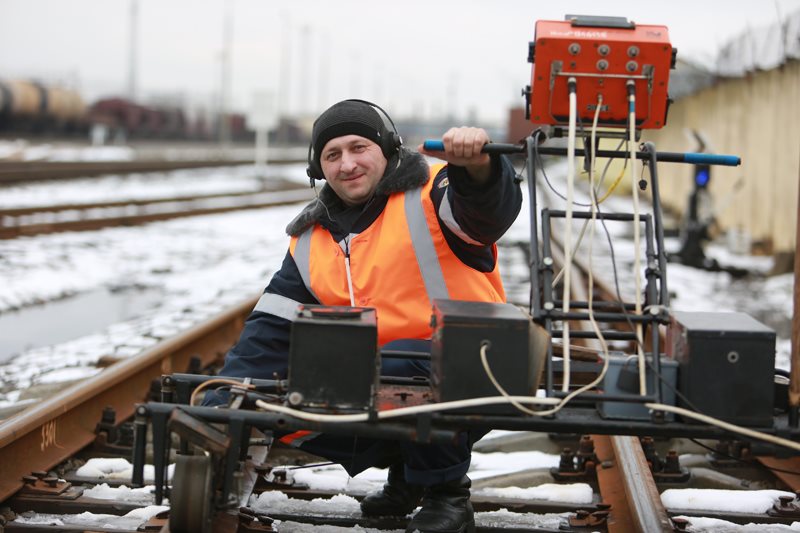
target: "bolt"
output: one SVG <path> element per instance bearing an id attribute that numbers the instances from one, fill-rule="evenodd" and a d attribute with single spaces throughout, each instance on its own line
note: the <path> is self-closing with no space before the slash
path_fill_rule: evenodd
<path id="1" fill-rule="evenodd" d="M 607 510 L 603 510 L 601 511 L 596 511 L 592 513 L 591 512 L 591 516 L 599 520 L 605 520 L 611 512 Z"/>
<path id="2" fill-rule="evenodd" d="M 43 471 L 34 471 L 33 470 L 32 475 L 38 477 L 36 478 L 42 479 L 46 477 L 47 476 L 47 472 Z"/>
<path id="3" fill-rule="evenodd" d="M 592 454 L 594 451 L 594 445 L 592 437 L 589 435 L 584 435 L 581 439 L 579 445 L 579 452 L 583 454 Z"/>
<path id="4" fill-rule="evenodd" d="M 54 487 L 53 488 L 57 487 L 59 479 L 55 476 L 49 476 L 51 477 L 46 477 L 42 480 L 50 487 Z"/>
<path id="5" fill-rule="evenodd" d="M 790 503 L 794 502 L 794 497 L 790 496 L 779 496 L 780 506 L 781 507 L 788 507 Z"/>
<path id="6" fill-rule="evenodd" d="M 23 482 L 28 485 L 34 485 L 38 479 L 37 477 L 29 475 L 26 475 L 22 477 Z"/>
<path id="7" fill-rule="evenodd" d="M 114 425 L 115 421 L 116 415 L 114 408 L 110 406 L 104 407 L 101 417 L 101 422 Z"/>
<path id="8" fill-rule="evenodd" d="M 595 507 L 598 509 L 596 510 L 610 510 L 612 506 L 610 504 L 602 502 L 598 503 L 597 503 Z"/>
<path id="9" fill-rule="evenodd" d="M 678 454 L 675 450 L 669 450 L 665 459 L 664 471 L 668 473 L 680 473 L 680 466 Z"/>
<path id="10" fill-rule="evenodd" d="M 560 456 L 559 472 L 573 472 L 575 469 L 574 461 L 575 455 L 570 448 L 564 448 Z"/>
<path id="11" fill-rule="evenodd" d="M 303 397 L 302 393 L 301 393 L 297 391 L 292 391 L 289 395 L 287 399 L 289 404 L 294 406 L 299 405 L 301 404 L 304 398 Z"/>
<path id="12" fill-rule="evenodd" d="M 613 461 L 608 460 L 601 462 L 601 467 L 604 469 L 608 469 L 613 467 L 614 466 Z"/>

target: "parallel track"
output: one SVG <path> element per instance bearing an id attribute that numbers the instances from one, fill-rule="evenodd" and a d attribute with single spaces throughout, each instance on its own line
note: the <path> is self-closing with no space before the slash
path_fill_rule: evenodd
<path id="1" fill-rule="evenodd" d="M 139 160 L 131 161 L 69 161 L 65 162 L 47 161 L 32 161 L 22 162 L 0 161 L 0 184 L 16 184 L 48 180 L 59 180 L 148 172 L 162 172 L 181 169 L 206 168 L 244 165 L 253 164 L 253 159 L 242 160 L 216 159 L 208 160 Z M 283 164 L 299 162 L 296 158 L 277 158 L 269 160 L 271 164 Z"/>
<path id="2" fill-rule="evenodd" d="M 0 239 L 8 239 L 69 231 L 86 231 L 119 226 L 132 226 L 170 219 L 205 215 L 247 209 L 271 207 L 310 200 L 314 196 L 308 187 L 301 187 L 294 183 L 281 182 L 273 185 L 271 190 L 197 196 L 182 196 L 141 200 L 118 201 L 98 203 L 54 205 L 24 208 L 0 209 Z"/>

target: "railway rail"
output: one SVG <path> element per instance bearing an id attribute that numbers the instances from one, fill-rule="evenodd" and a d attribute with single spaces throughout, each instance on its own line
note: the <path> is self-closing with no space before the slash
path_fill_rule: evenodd
<path id="1" fill-rule="evenodd" d="M 270 207 L 298 202 L 311 199 L 313 195 L 309 188 L 289 181 L 269 182 L 269 190 L 201 195 L 77 204 L 50 205 L 35 207 L 0 209 L 0 239 L 7 239 L 68 231 L 82 231 L 95 230 L 107 227 L 132 226 L 169 219 L 228 212 L 237 210 Z"/>
<path id="2" fill-rule="evenodd" d="M 123 161 L 68 161 L 64 162 L 50 161 L 0 161 L 0 185 L 7 184 L 15 184 L 48 180 L 59 180 L 102 176 L 112 174 L 127 174 L 149 172 L 162 172 L 183 169 L 204 168 L 249 165 L 253 164 L 253 159 L 212 159 L 208 160 L 197 159 L 193 160 L 145 160 Z M 297 158 L 287 157 L 270 159 L 270 164 L 286 164 L 300 162 Z"/>

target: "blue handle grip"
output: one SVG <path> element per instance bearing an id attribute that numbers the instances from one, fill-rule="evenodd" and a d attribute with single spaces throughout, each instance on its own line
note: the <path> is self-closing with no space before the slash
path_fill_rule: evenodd
<path id="1" fill-rule="evenodd" d="M 431 139 L 423 141 L 423 149 L 430 151 L 444 151 L 444 145 L 443 141 L 437 140 L 429 140 Z"/>
<path id="2" fill-rule="evenodd" d="M 684 160 L 686 163 L 699 164 L 733 166 L 738 166 L 741 162 L 741 158 L 737 156 L 728 155 L 697 153 L 684 153 Z"/>

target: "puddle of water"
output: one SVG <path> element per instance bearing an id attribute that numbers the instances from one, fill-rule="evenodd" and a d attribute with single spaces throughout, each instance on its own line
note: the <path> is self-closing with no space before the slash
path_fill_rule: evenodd
<path id="1" fill-rule="evenodd" d="M 66 341 L 99 331 L 112 324 L 133 318 L 154 306 L 161 298 L 158 290 L 133 290 L 116 292 L 100 289 L 43 305 L 6 313 L 0 315 L 0 363 L 6 362 L 15 355 L 27 350 Z"/>

